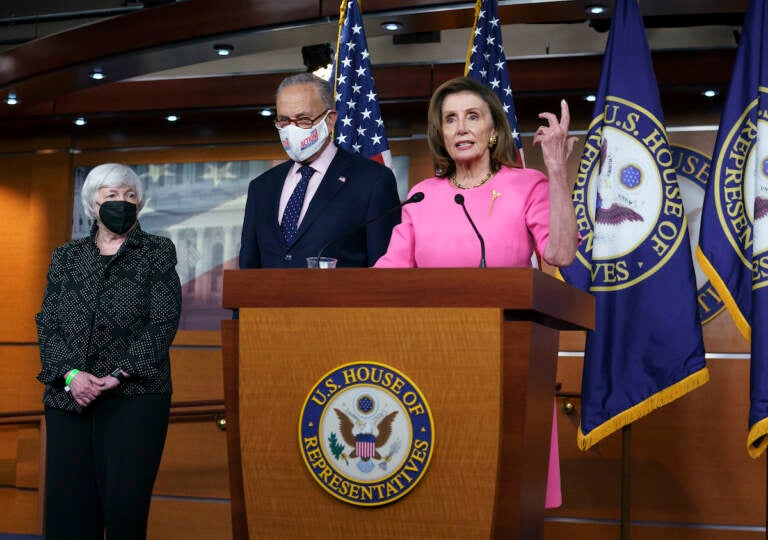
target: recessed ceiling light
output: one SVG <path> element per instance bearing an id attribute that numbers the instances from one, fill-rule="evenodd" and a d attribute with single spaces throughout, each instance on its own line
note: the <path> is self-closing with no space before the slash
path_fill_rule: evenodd
<path id="1" fill-rule="evenodd" d="M 399 22 L 395 21 L 387 21 L 382 23 L 381 22 L 381 27 L 386 30 L 391 31 L 395 31 L 399 30 L 403 28 L 403 24 Z"/>
<path id="2" fill-rule="evenodd" d="M 264 117 L 271 117 L 273 113 L 271 109 L 267 108 L 265 108 L 260 111 L 260 115 Z"/>
<path id="3" fill-rule="evenodd" d="M 592 15 L 601 15 L 605 13 L 607 9 L 603 6 L 597 5 L 592 5 L 594 6 L 589 6 L 586 8 L 587 14 Z"/>
<path id="4" fill-rule="evenodd" d="M 181 118 L 177 115 L 173 114 L 170 114 L 165 117 L 165 119 L 169 122 L 175 122 L 179 120 Z"/>
<path id="5" fill-rule="evenodd" d="M 584 97 L 584 99 L 588 102 L 595 102 L 597 98 L 596 97 L 594 94 L 590 94 Z"/>
<path id="6" fill-rule="evenodd" d="M 9 92 L 9 93 L 5 100 L 4 100 L 6 104 L 13 106 L 13 105 L 17 105 L 20 101 L 17 97 L 15 93 L 16 92 Z"/>
<path id="7" fill-rule="evenodd" d="M 94 80 L 102 80 L 106 78 L 107 77 L 105 73 L 100 69 L 102 68 L 96 68 L 90 72 L 89 77 L 93 79 Z"/>
<path id="8" fill-rule="evenodd" d="M 710 98 L 715 97 L 718 93 L 716 90 L 712 89 L 708 89 L 704 91 L 703 90 L 702 95 L 708 98 Z"/>
<path id="9" fill-rule="evenodd" d="M 78 117 L 72 122 L 77 126 L 84 126 L 87 124 L 87 120 L 83 117 Z"/>
<path id="10" fill-rule="evenodd" d="M 234 46 L 227 44 L 214 44 L 213 47 L 216 52 L 218 56 L 227 56 L 231 55 L 234 50 Z"/>

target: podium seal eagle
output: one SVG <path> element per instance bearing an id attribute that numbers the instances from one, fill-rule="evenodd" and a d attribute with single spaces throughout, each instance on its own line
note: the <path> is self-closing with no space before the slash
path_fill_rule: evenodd
<path id="1" fill-rule="evenodd" d="M 429 465 L 434 449 L 434 429 L 431 411 L 421 391 L 408 377 L 391 366 L 374 362 L 357 362 L 340 366 L 321 377 L 308 394 L 301 411 L 298 428 L 300 450 L 308 470 L 321 487 L 337 499 L 357 506 L 379 506 L 393 502 L 409 494 L 423 477 Z"/>

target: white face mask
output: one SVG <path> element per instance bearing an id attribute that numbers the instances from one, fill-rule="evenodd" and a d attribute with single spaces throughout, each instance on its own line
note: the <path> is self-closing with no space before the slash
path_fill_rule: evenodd
<path id="1" fill-rule="evenodd" d="M 329 134 L 328 128 L 325 119 L 330 111 L 327 111 L 321 120 L 311 128 L 301 128 L 293 124 L 287 126 L 278 130 L 282 145 L 289 157 L 296 162 L 302 162 L 318 152 L 328 138 Z"/>

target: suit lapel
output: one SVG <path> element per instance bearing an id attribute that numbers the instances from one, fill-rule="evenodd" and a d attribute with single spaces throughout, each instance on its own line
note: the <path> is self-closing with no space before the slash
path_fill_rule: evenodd
<path id="1" fill-rule="evenodd" d="M 349 162 L 346 155 L 343 150 L 339 149 L 334 157 L 315 194 L 311 201 L 306 213 L 299 226 L 296 237 L 296 241 L 305 233 L 312 224 L 323 212 L 326 207 L 330 202 L 344 186 L 345 182 L 339 179 L 343 177 L 343 172 L 347 169 Z"/>

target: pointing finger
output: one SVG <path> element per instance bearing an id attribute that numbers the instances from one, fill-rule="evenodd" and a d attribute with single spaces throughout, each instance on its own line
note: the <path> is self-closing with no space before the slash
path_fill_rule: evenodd
<path id="1" fill-rule="evenodd" d="M 570 121 L 570 114 L 569 107 L 565 99 L 561 99 L 561 118 L 560 125 L 567 131 Z"/>

